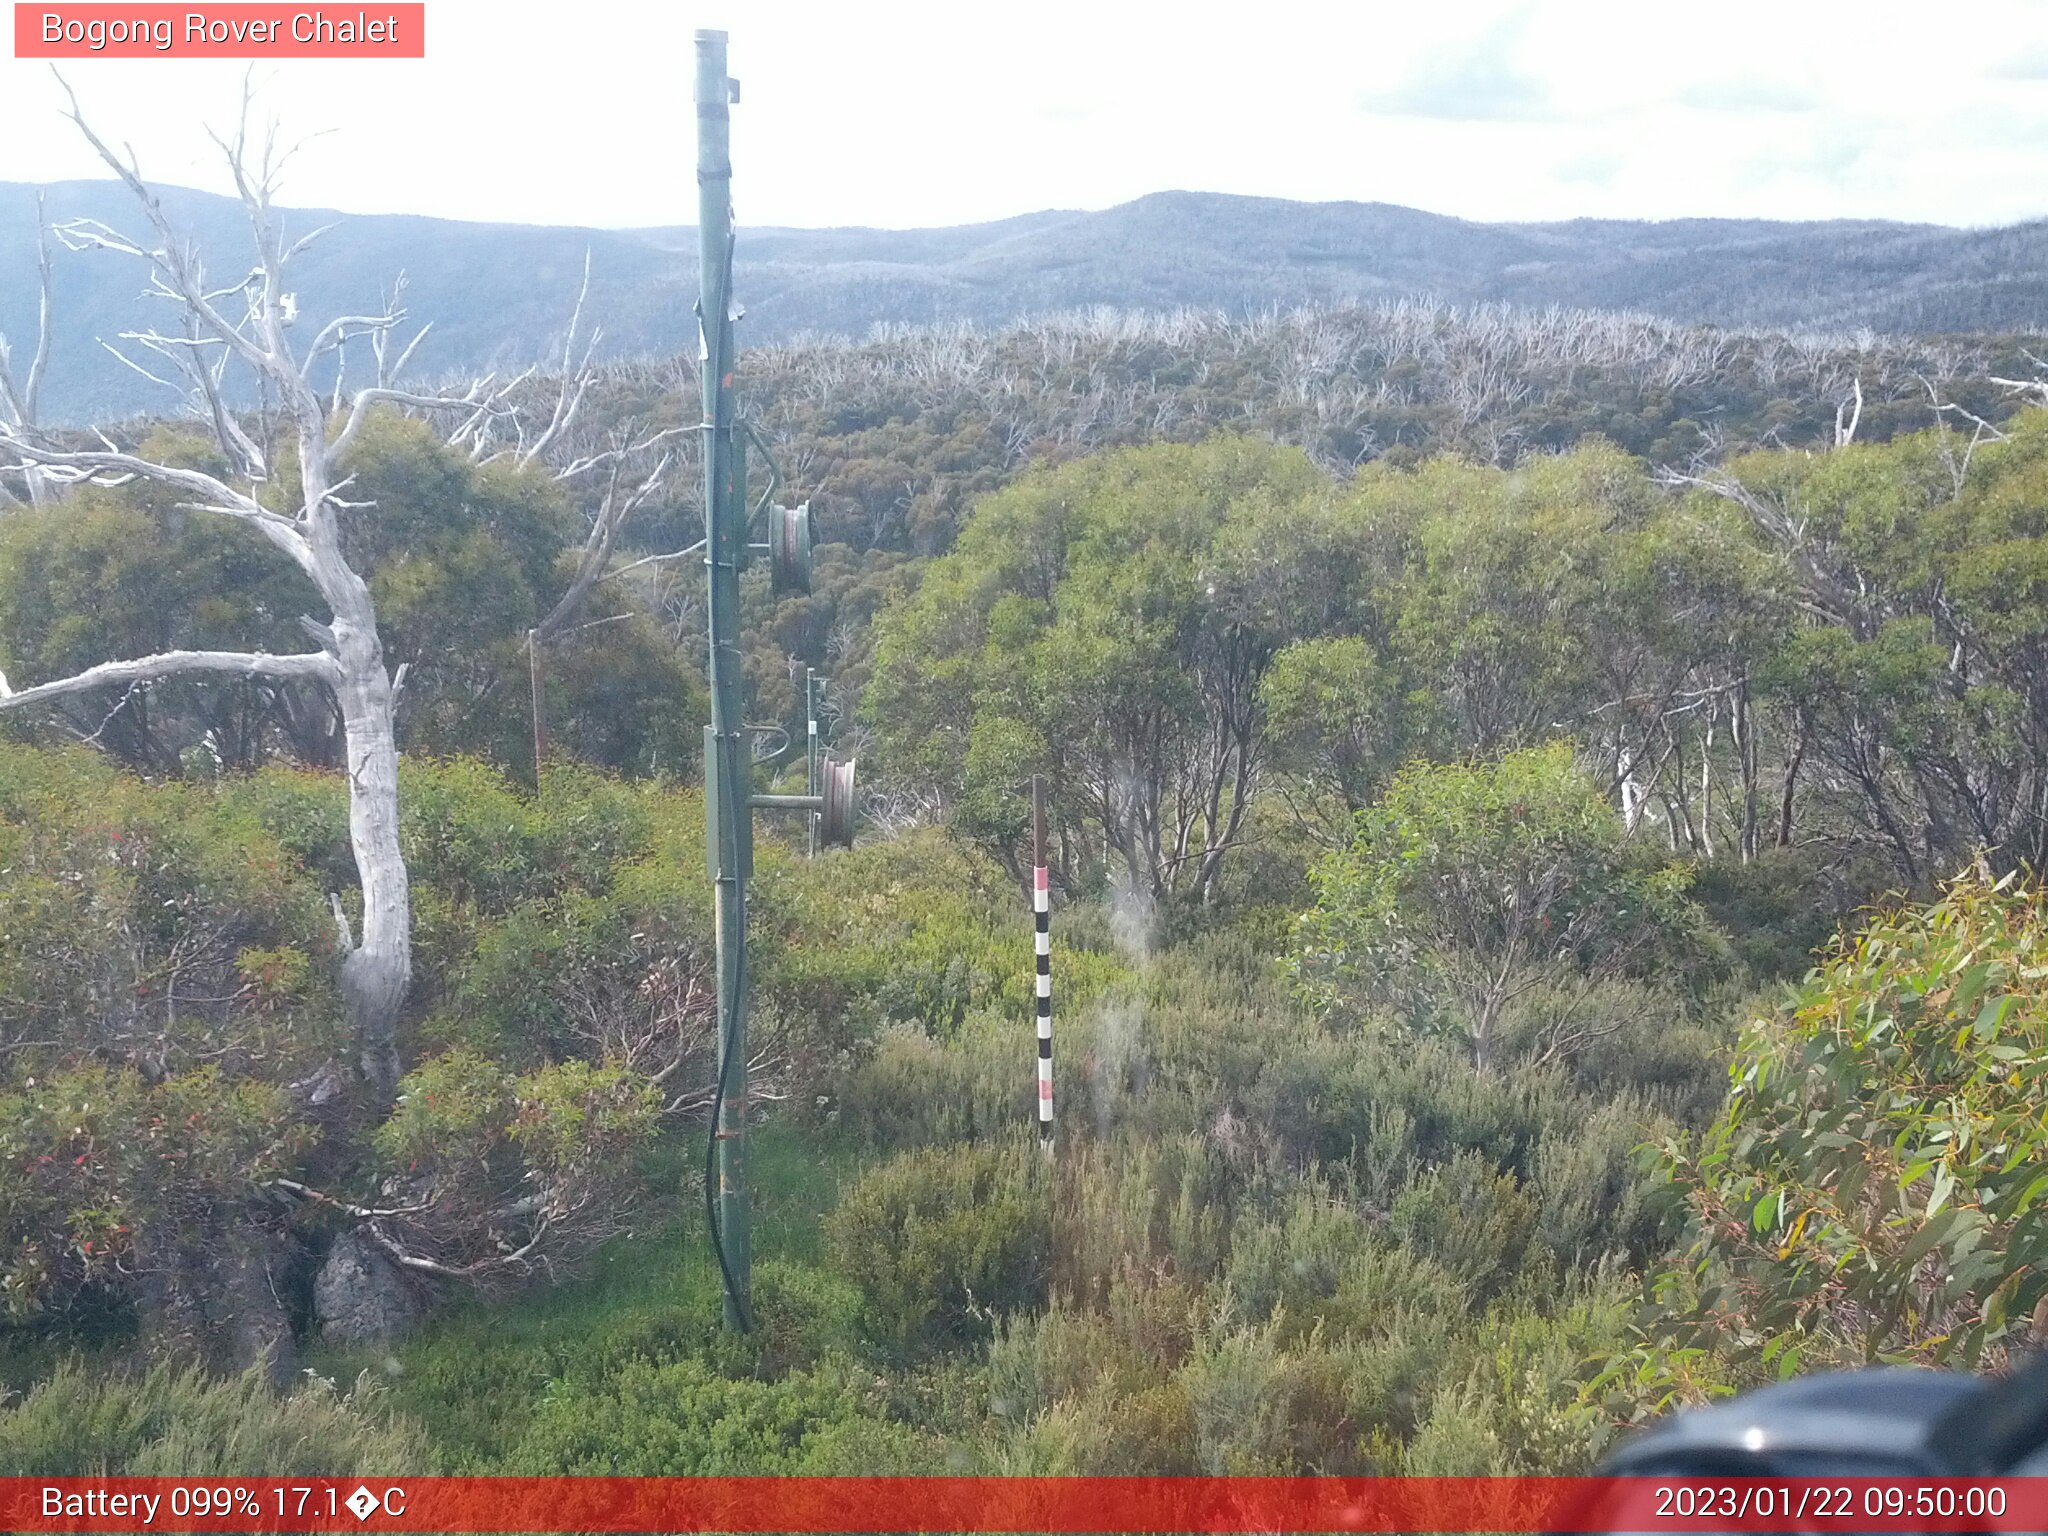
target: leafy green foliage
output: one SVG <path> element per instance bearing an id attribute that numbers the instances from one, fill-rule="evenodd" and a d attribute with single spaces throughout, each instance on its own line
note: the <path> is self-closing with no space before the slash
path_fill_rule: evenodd
<path id="1" fill-rule="evenodd" d="M 326 978 L 331 929 L 320 921 L 319 892 L 283 847 L 237 807 L 177 786 L 150 788 L 117 774 L 78 749 L 45 752 L 0 744 L 0 1032 L 11 1072 L 27 1073 L 96 1051 L 118 1060 L 148 1044 L 159 1074 L 211 1062 L 229 1071 L 287 1072 L 311 1065 L 332 1042 L 334 993 Z M 245 974 L 244 955 L 270 982 L 255 988 Z"/>
<path id="2" fill-rule="evenodd" d="M 1982 1361 L 2017 1345 L 2042 1294 L 2045 1176 L 2040 1101 L 2048 1011 L 2048 941 L 2039 892 L 2014 881 L 1964 876 L 1934 904 L 1876 918 L 1816 971 L 1782 1015 L 1757 1020 L 1742 1034 L 1724 1112 L 1703 1136 L 1666 1143 L 1659 1173 L 1686 1203 L 1694 1239 L 1683 1264 L 1658 1281 L 1659 1308 L 1647 1316 L 1649 1380 L 1682 1383 L 1694 1350 L 1721 1357 L 1738 1377 L 1832 1363 Z"/>
<path id="3" fill-rule="evenodd" d="M 866 1040 L 887 1025 L 911 1025 L 935 1037 L 951 1036 L 973 1015 L 986 1011 L 1012 1018 L 1030 1007 L 1035 977 L 1028 903 L 1017 884 L 988 856 L 932 827 L 803 863 L 779 862 L 764 869 L 756 888 L 769 913 L 773 949 L 760 984 L 781 1011 L 793 1015 L 843 1019 L 849 1038 Z M 1063 1006 L 1084 1007 L 1126 973 L 1123 964 L 1098 946 L 1063 944 L 1060 988 Z"/>
<path id="4" fill-rule="evenodd" d="M 861 1383 L 842 1369 L 801 1370 L 774 1382 L 723 1378 L 695 1359 L 665 1363 L 631 1362 L 598 1386 L 568 1386 L 548 1393 L 524 1438 L 509 1459 L 508 1470 L 524 1475 L 716 1476 L 829 1474 L 900 1475 L 931 1469 L 932 1454 L 915 1431 L 887 1421 L 871 1382 Z"/>
<path id="5" fill-rule="evenodd" d="M 17 685 L 71 674 L 104 661 L 176 649 L 231 648 L 289 652 L 304 648 L 293 621 L 298 613 L 318 611 L 311 585 L 249 527 L 175 505 L 184 494 L 168 486 L 137 483 L 117 489 L 84 487 L 57 503 L 0 520 L 0 666 Z M 56 706 L 57 716 L 139 770 L 176 776 L 190 752 L 210 766 L 246 769 L 264 759 L 274 696 L 264 683 L 239 680 L 170 681 L 141 690 L 110 689 Z M 163 463 L 217 472 L 226 470 L 217 449 L 195 437 L 160 427 L 137 450 Z"/>
<path id="6" fill-rule="evenodd" d="M 1309 794 L 1327 797 L 1335 805 L 1324 815 L 1334 821 L 1363 809 L 1421 735 L 1419 720 L 1427 716 L 1430 700 L 1401 693 L 1401 675 L 1364 637 L 1349 635 L 1299 640 L 1281 649 L 1259 687 L 1272 749 Z"/>
<path id="7" fill-rule="evenodd" d="M 1547 988 L 1551 1008 L 1537 1022 L 1530 1050 L 1538 1062 L 1567 1055 L 1609 1028 L 1584 1016 L 1591 983 L 1624 974 L 1654 975 L 1680 969 L 1700 948 L 1702 917 L 1683 895 L 1689 873 L 1677 866 L 1659 868 L 1625 843 L 1619 821 L 1602 793 L 1574 769 L 1568 747 L 1513 752 L 1496 763 L 1413 766 L 1396 777 L 1380 801 L 1360 816 L 1353 846 L 1327 858 L 1314 873 L 1318 904 L 1302 919 L 1294 971 L 1318 1006 L 1377 1012 L 1404 1030 L 1457 1039 L 1482 1069 L 1493 1063 L 1512 1007 Z"/>
<path id="8" fill-rule="evenodd" d="M 1945 428 L 1821 456 L 1749 454 L 1728 466 L 1735 495 L 1757 526 L 1781 544 L 1796 518 L 1801 574 L 1810 607 L 1825 617 L 1782 648 L 1770 684 L 1790 702 L 1805 743 L 1847 786 L 1870 833 L 1904 879 L 1920 889 L 1985 847 L 1999 869 L 2048 863 L 2048 834 L 2028 805 L 2048 740 L 2048 709 L 2037 683 L 2048 651 L 2048 591 L 2041 579 L 2048 538 L 2039 510 L 2048 484 L 2048 411 L 2015 416 L 2010 433 L 1976 447 Z"/>
<path id="9" fill-rule="evenodd" d="M 1204 899 L 1249 807 L 1258 744 L 1258 684 L 1279 648 L 1319 621 L 1342 581 L 1328 524 L 1316 511 L 1320 476 L 1301 454 L 1245 440 L 1221 439 L 1195 446 L 1163 445 L 1108 454 L 1029 477 L 982 503 L 954 552 L 928 570 L 916 594 L 884 620 L 866 706 L 889 752 L 958 799 L 956 823 L 1016 866 L 1026 821 L 1018 783 L 1033 772 L 1047 775 L 1060 831 L 1062 873 L 1070 883 L 1092 867 L 1114 861 L 1132 888 L 1156 898 L 1183 891 Z"/>
<path id="10" fill-rule="evenodd" d="M 135 1374 L 68 1363 L 13 1402 L 0 1400 L 0 1470 L 11 1476 L 128 1476 L 132 1477 L 401 1475 L 432 1470 L 432 1449 L 416 1425 L 390 1414 L 375 1381 L 366 1374 L 344 1393 L 332 1381 L 312 1377 L 280 1397 L 255 1370 L 238 1378 L 212 1379 L 195 1369 L 161 1365 Z"/>
<path id="11" fill-rule="evenodd" d="M 749 928 L 755 1039 L 776 1124 L 756 1233 L 761 1330 L 742 1341 L 719 1328 L 716 1284 L 694 1213 L 662 1227 L 648 1189 L 694 1186 L 710 1001 L 701 799 L 574 763 L 577 753 L 660 781 L 693 752 L 687 671 L 639 618 L 549 654 L 550 715 L 571 751 L 523 783 L 521 636 L 558 581 L 577 518 L 551 484 L 450 460 L 412 427 L 382 423 L 363 443 L 387 518 L 351 526 L 411 664 L 401 833 L 416 892 L 417 984 L 405 1020 L 403 1097 L 379 1125 L 317 1109 L 336 1034 L 329 890 L 352 900 L 343 789 L 290 692 L 162 692 L 118 710 L 108 741 L 184 782 L 140 784 L 79 753 L 0 747 L 0 1237 L 36 1346 L 105 1337 L 108 1310 L 142 1310 L 147 1349 L 166 1342 L 163 1291 L 183 1289 L 186 1335 L 231 1318 L 246 1298 L 197 1237 L 257 1259 L 370 1222 L 423 1267 L 471 1277 L 549 1275 L 566 1283 L 478 1299 L 391 1353 L 393 1386 L 451 1469 L 1568 1472 L 1596 1447 L 1602 1393 L 1629 1409 L 1815 1362 L 1997 1356 L 2039 1298 L 2028 1104 L 2039 901 L 2016 885 L 1968 882 L 1834 955 L 1783 1017 L 1752 1027 L 1734 1095 L 1703 1141 L 1726 1045 L 1718 1021 L 1798 972 L 1847 909 L 1984 839 L 2000 869 L 2033 857 L 2040 463 L 2048 428 L 2019 418 L 1966 459 L 1951 433 L 1815 457 L 1768 454 L 1694 496 L 1673 496 L 1616 447 L 1588 441 L 1508 468 L 1400 452 L 1340 480 L 1319 459 L 1253 437 L 1156 444 L 1074 459 L 1091 438 L 999 445 L 986 414 L 837 401 L 847 498 L 828 508 L 820 590 L 754 625 L 745 652 L 761 714 L 788 713 L 792 657 L 836 662 L 829 714 L 871 762 L 856 704 L 884 609 L 867 717 L 894 785 L 878 820 L 951 820 L 799 862 L 786 839 L 763 832 Z M 128 647 L 155 617 L 93 606 L 94 582 L 149 601 L 148 548 L 180 580 L 221 581 L 233 549 L 114 492 L 80 495 L 77 544 L 0 543 L 0 661 L 36 669 L 54 644 Z M 1020 876 L 1027 774 L 1053 777 L 1061 1138 L 1050 1164 L 1021 1135 L 1032 1117 L 1029 927 Z M 290 629 L 290 594 L 243 586 L 194 618 L 246 637 Z M 1605 423 L 1629 446 L 1687 436 L 1678 421 Z M 1655 1292 L 1640 1338 L 1623 1323 L 1646 1270 Z M 1646 1139 L 1668 1148 L 1653 1178 L 1631 1154 Z"/>
<path id="12" fill-rule="evenodd" d="M 615 1063 L 559 1062 L 522 1075 L 459 1048 L 422 1064 L 401 1080 L 398 1105 L 372 1138 L 374 1149 L 395 1175 L 385 1187 L 402 1187 L 420 1208 L 403 1218 L 403 1228 L 418 1234 L 411 1247 L 453 1270 L 482 1273 L 506 1251 L 508 1229 L 530 1234 L 534 1245 L 551 1236 L 546 1262 L 571 1261 L 630 1221 L 639 1190 L 637 1162 L 656 1132 L 661 1103 L 654 1086 Z"/>
<path id="13" fill-rule="evenodd" d="M 994 1315 L 1031 1306 L 1044 1295 L 1051 1259 L 1049 1201 L 1034 1150 L 1020 1139 L 1006 1144 L 909 1151 L 871 1169 L 847 1190 L 827 1227 L 836 1262 L 862 1292 L 868 1329 L 879 1342 L 899 1353 L 986 1335 Z"/>
<path id="14" fill-rule="evenodd" d="M 0 1239 L 8 1313 L 64 1313 L 131 1294 L 138 1281 L 174 1295 L 210 1230 L 244 1225 L 251 1195 L 264 1178 L 296 1167 L 318 1138 L 287 1090 L 332 1051 L 340 1033 L 318 893 L 289 852 L 241 808 L 184 785 L 145 787 L 81 753 L 0 746 L 0 1101 L 7 1109 L 0 1135 Z"/>
<path id="15" fill-rule="evenodd" d="M 532 732 L 525 637 L 564 589 L 563 550 L 583 539 L 582 521 L 555 480 L 536 470 L 472 464 L 422 423 L 386 414 L 372 420 L 349 451 L 350 500 L 374 503 L 349 515 L 343 549 L 372 588 L 386 661 L 407 668 L 400 745 L 414 752 L 476 755 L 530 773 Z M 68 675 L 100 662 L 178 649 L 304 650 L 298 617 L 323 612 L 309 582 L 248 526 L 174 505 L 182 492 L 142 482 L 114 489 L 90 488 L 0 524 L 0 666 L 18 685 Z M 201 678 L 94 692 L 54 706 L 54 714 L 137 769 L 163 775 L 250 770 L 279 755 L 332 767 L 340 762 L 339 719 L 325 691 L 307 683 Z M 680 778 L 695 760 L 707 699 L 694 667 L 646 614 L 598 601 L 583 628 L 548 653 L 550 727 L 558 749 L 614 770 Z M 165 462 L 219 470 L 216 449 L 161 429 L 138 450 Z M 287 453 L 276 477 L 288 483 L 297 473 Z"/>
<path id="16" fill-rule="evenodd" d="M 173 1267 L 170 1252 L 234 1216 L 261 1180 L 294 1165 L 309 1136 L 283 1093 L 268 1083 L 229 1080 L 210 1066 L 151 1085 L 133 1070 L 80 1064 L 0 1092 L 0 1251 L 7 1254 L 0 1285 L 7 1312 L 17 1315 L 73 1304 L 93 1286 L 118 1286 L 126 1276 Z"/>

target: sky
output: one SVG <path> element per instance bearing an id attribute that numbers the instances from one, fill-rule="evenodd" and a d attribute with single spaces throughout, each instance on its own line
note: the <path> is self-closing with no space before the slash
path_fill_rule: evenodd
<path id="1" fill-rule="evenodd" d="M 913 227 L 978 222 L 1046 208 L 1098 209 L 1163 189 L 1394 203 L 1483 220 L 1708 216 L 1902 219 L 1984 227 L 2048 215 L 2048 0 L 1978 0 L 1949 8 L 1915 0 L 1721 0 L 1698 6 L 1643 0 L 1182 0 L 1028 0 L 1007 6 L 964 0 L 428 0 L 427 58 L 417 61 L 276 61 L 258 65 L 259 106 L 302 144 L 285 177 L 286 204 L 486 220 L 624 227 L 693 222 L 692 30 L 726 28 L 743 98 L 733 117 L 736 210 L 742 225 Z M 227 190 L 207 128 L 231 125 L 246 65 L 171 57 L 66 62 L 66 73 L 103 138 L 132 143 L 151 179 Z M 0 180 L 44 181 L 100 174 L 60 107 L 47 63 L 0 57 Z"/>

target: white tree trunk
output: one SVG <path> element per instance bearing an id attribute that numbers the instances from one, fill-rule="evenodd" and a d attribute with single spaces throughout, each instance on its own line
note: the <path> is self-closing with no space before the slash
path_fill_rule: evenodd
<path id="1" fill-rule="evenodd" d="M 387 365 L 386 344 L 405 317 L 394 301 L 383 314 L 339 316 L 321 329 L 298 357 L 287 334 L 297 308 L 286 288 L 286 267 L 320 231 L 286 245 L 274 211 L 275 141 L 265 141 L 260 165 L 247 158 L 247 93 L 241 130 L 224 149 L 255 240 L 259 264 L 237 288 L 208 282 L 194 246 L 180 235 L 132 161 L 120 158 L 90 129 L 73 98 L 69 115 L 104 162 L 136 196 L 158 243 L 139 243 L 94 220 L 69 220 L 54 231 L 68 247 L 120 252 L 149 266 L 153 293 L 178 303 L 187 322 L 182 334 L 143 332 L 126 338 L 186 365 L 196 404 L 207 405 L 235 474 L 227 479 L 121 452 L 102 434 L 103 451 L 57 449 L 35 426 L 35 398 L 48 352 L 49 259 L 43 242 L 43 325 L 27 380 L 17 382 L 0 343 L 0 467 L 21 475 L 32 499 L 53 487 L 145 477 L 193 496 L 181 506 L 246 522 L 309 577 L 329 607 L 329 621 L 301 620 L 321 649 L 305 656 L 183 651 L 103 664 L 69 678 L 15 689 L 0 675 L 0 710 L 101 686 L 205 671 L 315 678 L 332 689 L 342 718 L 347 763 L 351 845 L 362 894 L 361 937 L 351 934 L 338 894 L 332 897 L 342 947 L 341 986 L 363 1081 L 380 1104 L 392 1098 L 402 1069 L 396 1032 L 411 980 L 411 908 L 399 829 L 395 711 L 401 682 L 386 670 L 370 587 L 343 555 L 339 518 L 348 481 L 336 472 L 374 406 L 452 413 L 460 423 L 449 440 L 484 461 L 495 433 L 510 430 L 515 440 L 501 451 L 528 465 L 563 444 L 590 383 L 591 334 L 577 365 L 582 295 L 571 320 L 557 399 L 545 428 L 531 435 L 511 397 L 525 375 L 501 385 L 479 380 L 463 394 L 420 394 L 397 385 L 424 329 Z M 634 444 L 619 436 L 609 450 L 572 457 L 559 478 L 609 468 L 611 481 L 569 592 L 540 627 L 541 640 L 564 626 L 604 574 L 617 531 L 662 482 L 667 454 L 634 486 L 622 466 L 680 432 L 673 428 Z M 231 358 L 249 368 L 295 433 L 299 460 L 299 507 L 281 513 L 257 495 L 269 472 L 254 442 L 221 406 L 217 375 Z M 315 365 L 353 336 L 371 339 L 376 379 L 346 398 L 339 377 L 329 402 L 311 387 Z"/>
<path id="2" fill-rule="evenodd" d="M 365 589 L 362 625 L 337 622 L 335 630 L 342 676 L 336 689 L 344 726 L 349 786 L 350 838 L 363 898 L 363 922 L 359 942 L 347 953 L 340 971 L 344 998 L 363 1079 L 380 1101 L 393 1096 L 400 1073 L 396 1026 L 411 980 L 409 876 L 400 849 L 393 685 L 386 671 Z"/>

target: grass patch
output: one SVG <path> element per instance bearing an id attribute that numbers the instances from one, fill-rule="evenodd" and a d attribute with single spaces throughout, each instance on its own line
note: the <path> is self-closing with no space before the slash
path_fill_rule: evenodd
<path id="1" fill-rule="evenodd" d="M 660 1152 L 657 1186 L 675 1191 L 666 1220 L 608 1243 L 578 1280 L 508 1301 L 460 1301 L 388 1351 L 323 1349 L 310 1354 L 312 1368 L 346 1381 L 367 1367 L 386 1378 L 390 1405 L 425 1427 L 451 1473 L 493 1473 L 525 1436 L 550 1391 L 560 1383 L 597 1381 L 636 1363 L 701 1358 L 725 1375 L 776 1375 L 821 1354 L 857 1349 L 848 1305 L 816 1292 L 830 1283 L 811 1271 L 820 1247 L 820 1220 L 835 1202 L 841 1182 L 856 1171 L 857 1152 L 832 1139 L 801 1135 L 786 1125 L 770 1125 L 749 1140 L 757 1304 L 762 1326 L 749 1340 L 726 1335 L 722 1327 L 722 1294 L 701 1206 L 701 1144 L 696 1135 L 678 1139 Z"/>

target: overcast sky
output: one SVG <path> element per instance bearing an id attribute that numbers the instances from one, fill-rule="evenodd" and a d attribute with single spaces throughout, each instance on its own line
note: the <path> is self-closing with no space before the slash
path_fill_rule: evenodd
<path id="1" fill-rule="evenodd" d="M 1724 0 L 1697 6 L 1642 0 L 1270 0 L 1222 5 L 1121 0 L 916 3 L 911 0 L 429 0 L 425 61 L 282 61 L 258 67 L 266 105 L 307 143 L 287 176 L 286 202 L 353 210 L 618 227 L 693 220 L 691 31 L 726 27 L 745 98 L 734 116 L 735 199 L 742 224 L 919 226 L 979 221 L 1048 207 L 1097 208 L 1173 187 L 1321 200 L 1383 200 L 1478 219 L 1684 216 L 1879 217 L 1986 226 L 2048 215 L 2048 1 Z M 65 68 L 105 137 L 133 141 L 153 179 L 223 188 L 203 127 L 229 116 L 244 65 L 174 58 L 69 62 Z M 0 181 L 92 176 L 97 168 L 57 113 L 59 94 L 43 63 L 0 58 Z"/>

